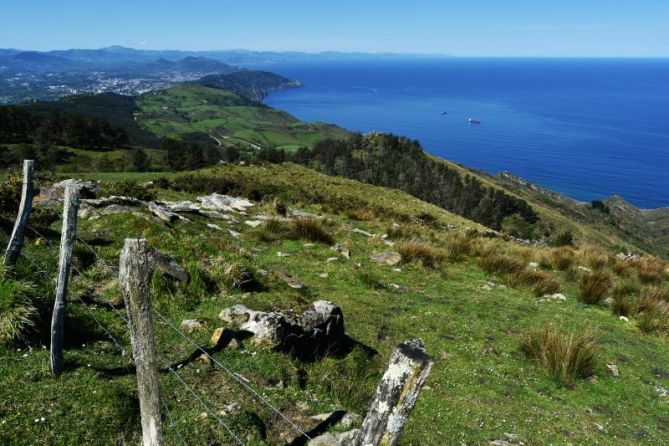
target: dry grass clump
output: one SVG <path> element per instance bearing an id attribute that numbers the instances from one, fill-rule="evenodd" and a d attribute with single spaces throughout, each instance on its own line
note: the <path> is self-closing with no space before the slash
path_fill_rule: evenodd
<path id="1" fill-rule="evenodd" d="M 486 251 L 488 252 L 483 252 L 478 261 L 482 269 L 489 273 L 504 274 L 512 274 L 521 271 L 526 268 L 527 263 L 524 259 L 520 259 L 516 257 L 493 250 Z"/>
<path id="2" fill-rule="evenodd" d="M 256 234 L 259 239 L 264 242 L 270 242 L 286 238 L 289 234 L 289 227 L 286 221 L 275 218 L 268 219 L 257 229 Z"/>
<path id="3" fill-rule="evenodd" d="M 344 215 L 350 219 L 358 221 L 365 221 L 374 219 L 376 216 L 371 210 L 367 209 L 349 209 L 344 212 Z"/>
<path id="4" fill-rule="evenodd" d="M 401 224 L 393 223 L 386 232 L 389 237 L 393 239 L 399 239 L 410 240 L 417 239 L 421 237 L 421 229 L 419 225 L 415 224 L 406 224 L 408 223 Z"/>
<path id="5" fill-rule="evenodd" d="M 646 298 L 652 299 L 660 301 L 669 302 L 669 289 L 665 286 L 655 285 L 653 286 L 647 286 L 643 287 L 640 291 L 640 295 Z"/>
<path id="6" fill-rule="evenodd" d="M 583 302 L 587 304 L 598 304 L 611 287 L 612 285 L 612 281 L 610 275 L 604 271 L 599 270 L 582 274 L 577 283 L 578 291 L 578 298 Z"/>
<path id="7" fill-rule="evenodd" d="M 634 315 L 639 311 L 639 307 L 637 299 L 632 297 L 618 296 L 613 297 L 610 307 L 613 313 L 619 316 L 630 316 Z"/>
<path id="8" fill-rule="evenodd" d="M 561 290 L 561 282 L 546 272 L 544 272 L 527 267 L 512 274 L 509 281 L 515 286 L 523 286 L 531 288 L 536 295 L 541 296 L 547 294 L 559 293 Z"/>
<path id="9" fill-rule="evenodd" d="M 565 247 L 562 247 L 551 250 L 549 254 L 548 259 L 552 269 L 559 271 L 565 271 L 569 269 L 575 263 L 576 256 L 573 250 L 569 248 Z"/>
<path id="10" fill-rule="evenodd" d="M 669 303 L 667 302 L 644 297 L 639 300 L 639 314 L 637 317 L 637 327 L 644 333 L 649 334 L 654 333 L 665 334 L 669 334 Z"/>
<path id="11" fill-rule="evenodd" d="M 550 377 L 559 384 L 568 387 L 572 387 L 578 378 L 584 378 L 592 374 L 596 361 L 598 348 L 594 339 L 587 331 L 569 332 L 554 326 L 550 325 L 544 327 L 532 329 L 521 336 L 520 343 L 521 351 L 529 358 L 536 361 L 546 368 Z"/>
<path id="12" fill-rule="evenodd" d="M 610 261 L 610 255 L 606 252 L 598 248 L 594 247 L 588 247 L 583 250 L 582 255 L 584 261 L 587 266 L 594 270 L 602 270 L 608 266 Z"/>
<path id="13" fill-rule="evenodd" d="M 645 283 L 658 283 L 667 279 L 667 275 L 666 264 L 661 260 L 653 258 L 642 258 L 634 261 L 633 265 L 637 273 L 638 278 Z"/>
<path id="14" fill-rule="evenodd" d="M 404 262 L 414 263 L 418 263 L 425 267 L 435 267 L 443 258 L 443 254 L 438 250 L 426 242 L 417 240 L 413 240 L 411 241 L 403 242 L 398 245 L 398 250 Z"/>
<path id="15" fill-rule="evenodd" d="M 641 286 L 638 281 L 630 278 L 626 278 L 628 279 L 617 280 L 611 291 L 612 297 L 617 298 L 627 298 L 640 296 L 639 295 L 641 291 Z"/>
<path id="16" fill-rule="evenodd" d="M 451 261 L 461 261 L 472 253 L 474 246 L 474 235 L 467 233 L 457 232 L 455 233 L 449 233 L 445 241 L 445 249 L 447 258 Z"/>
<path id="17" fill-rule="evenodd" d="M 312 242 L 319 242 L 329 244 L 335 243 L 332 236 L 323 226 L 320 220 L 313 218 L 296 218 L 291 221 L 290 228 L 291 235 L 295 238 L 305 240 Z"/>

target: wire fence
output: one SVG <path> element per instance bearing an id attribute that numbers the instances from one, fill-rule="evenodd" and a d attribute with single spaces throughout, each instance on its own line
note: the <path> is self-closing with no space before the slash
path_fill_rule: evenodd
<path id="1" fill-rule="evenodd" d="M 221 361 L 213 356 L 210 352 L 187 335 L 158 310 L 154 307 L 153 312 L 162 322 L 190 345 L 207 357 L 217 368 L 223 372 L 286 423 L 297 433 L 307 439 L 311 439 L 311 437 L 263 395 L 255 389 L 242 377 Z M 158 356 L 159 361 L 164 364 L 165 370 L 176 378 L 187 392 L 197 401 L 207 414 L 213 418 L 225 431 L 228 436 L 237 444 L 244 445 L 242 440 L 218 414 L 206 403 L 204 398 L 196 392 L 164 358 Z M 127 353 L 121 342 L 110 332 L 96 315 L 92 308 L 83 300 L 81 296 L 77 295 L 77 299 L 86 310 L 99 328 L 113 343 L 124 357 Z M 119 268 L 108 263 L 97 251 L 92 245 L 77 235 L 76 241 L 89 250 L 103 268 L 111 275 L 118 274 Z M 181 444 L 187 444 L 184 438 L 179 431 L 165 400 L 161 397 L 160 401 L 170 428 L 174 431 L 177 438 Z M 40 231 L 27 224 L 26 228 L 43 241 L 48 250 L 58 257 L 59 249 L 49 238 Z M 33 272 L 46 275 L 50 279 L 50 273 L 37 265 L 23 250 L 21 255 L 29 264 Z M 104 303 L 127 325 L 128 317 L 109 301 Z M 72 265 L 73 271 L 80 277 L 86 276 L 76 265 Z M 14 220 L 0 214 L 0 217 L 14 225 Z M 168 288 L 168 292 L 173 297 L 172 291 Z"/>

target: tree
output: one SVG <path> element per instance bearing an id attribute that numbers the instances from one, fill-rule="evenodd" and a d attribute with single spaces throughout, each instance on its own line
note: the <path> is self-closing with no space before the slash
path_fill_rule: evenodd
<path id="1" fill-rule="evenodd" d="M 131 158 L 133 166 L 138 172 L 144 172 L 150 170 L 150 159 L 148 155 L 147 155 L 145 151 L 139 148 L 134 148 L 131 154 Z"/>

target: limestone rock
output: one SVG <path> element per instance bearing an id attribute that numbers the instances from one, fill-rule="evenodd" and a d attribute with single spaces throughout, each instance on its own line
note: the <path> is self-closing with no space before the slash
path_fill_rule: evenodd
<path id="1" fill-rule="evenodd" d="M 145 205 L 146 203 L 136 198 L 124 196 L 110 196 L 96 199 L 85 199 L 81 200 L 81 203 L 91 206 L 95 208 L 101 208 L 106 207 L 111 205 L 132 206 L 136 206 Z"/>
<path id="2" fill-rule="evenodd" d="M 41 198 L 47 201 L 51 201 L 62 200 L 64 197 L 65 189 L 69 186 L 73 185 L 78 191 L 79 198 L 83 199 L 88 198 L 96 198 L 100 192 L 100 188 L 97 184 L 88 181 L 71 179 L 69 179 L 53 184 L 51 187 L 42 189 L 40 195 Z"/>
<path id="3" fill-rule="evenodd" d="M 166 207 L 158 204 L 155 202 L 150 202 L 148 205 L 149 210 L 161 220 L 168 223 L 173 222 L 181 218 L 177 213 L 173 212 Z"/>
<path id="4" fill-rule="evenodd" d="M 191 280 L 188 272 L 171 257 L 166 255 L 157 249 L 155 248 L 149 248 L 149 255 L 154 267 L 160 269 L 164 274 L 173 278 L 183 283 L 187 283 Z"/>
<path id="5" fill-rule="evenodd" d="M 396 252 L 382 252 L 371 255 L 371 261 L 378 264 L 383 264 L 391 266 L 397 265 L 402 259 L 400 254 Z"/>
<path id="6" fill-rule="evenodd" d="M 358 429 L 348 431 L 336 434 L 328 433 L 319 436 L 312 439 L 308 442 L 308 446 L 352 446 L 356 444 L 356 441 L 359 431 Z"/>
<path id="7" fill-rule="evenodd" d="M 286 337 L 294 328 L 297 321 L 281 313 L 275 312 L 264 312 L 251 310 L 243 305 L 239 304 L 225 309 L 219 314 L 219 318 L 230 324 L 238 325 L 241 330 L 249 332 L 253 334 L 251 341 L 254 345 L 270 347 L 277 347 L 281 345 Z"/>
<path id="8" fill-rule="evenodd" d="M 197 329 L 203 328 L 205 326 L 205 322 L 200 320 L 194 319 L 186 319 L 181 322 L 180 327 L 181 330 L 189 333 Z"/>
<path id="9" fill-rule="evenodd" d="M 346 246 L 338 244 L 336 244 L 331 247 L 332 250 L 337 252 L 343 257 L 347 259 L 349 259 L 351 255 L 350 251 Z"/>
<path id="10" fill-rule="evenodd" d="M 254 203 L 246 199 L 238 197 L 233 197 L 214 193 L 210 195 L 198 197 L 197 200 L 201 203 L 201 207 L 204 209 L 226 212 L 236 211 L 237 212 L 245 212 L 249 207 L 253 207 Z"/>
<path id="11" fill-rule="evenodd" d="M 616 364 L 608 363 L 606 365 L 606 369 L 609 374 L 613 377 L 619 377 L 619 370 Z"/>

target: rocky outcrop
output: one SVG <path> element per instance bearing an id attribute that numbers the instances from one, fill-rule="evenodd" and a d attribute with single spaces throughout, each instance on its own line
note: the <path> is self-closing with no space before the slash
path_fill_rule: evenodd
<path id="1" fill-rule="evenodd" d="M 251 342 L 256 345 L 283 350 L 298 356 L 316 356 L 325 352 L 336 350 L 344 340 L 345 336 L 343 313 L 339 307 L 328 301 L 320 300 L 313 303 L 311 308 L 307 310 L 300 316 L 291 313 L 254 311 L 243 305 L 237 305 L 224 309 L 218 317 L 227 323 L 238 326 L 240 330 L 252 333 Z"/>
<path id="2" fill-rule="evenodd" d="M 88 181 L 71 179 L 68 179 L 54 184 L 50 187 L 40 189 L 39 201 L 58 201 L 63 199 L 66 187 L 73 185 L 79 192 L 79 199 L 87 199 L 96 198 L 100 192 L 100 188 L 97 184 Z"/>

